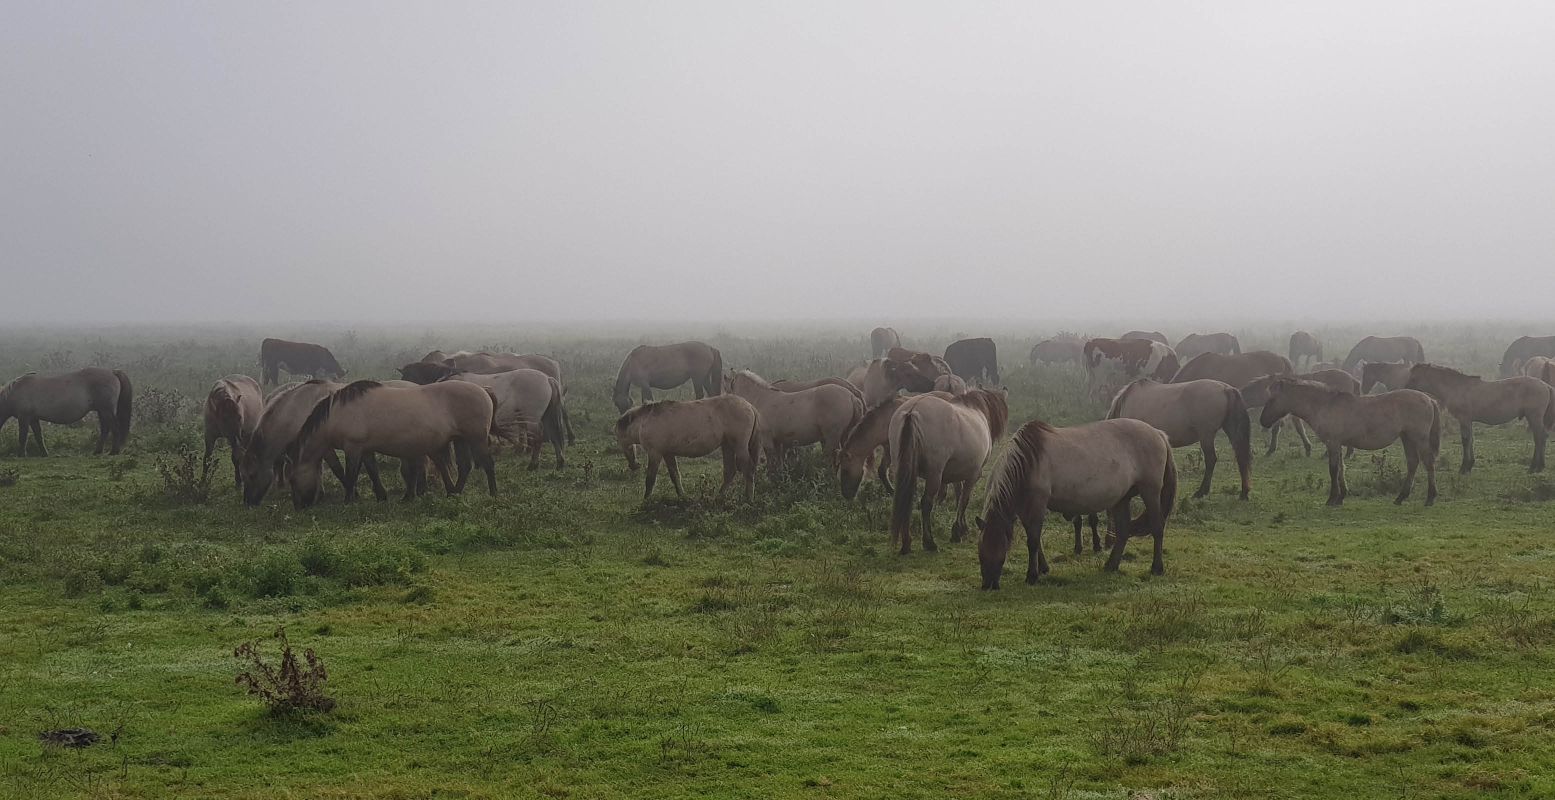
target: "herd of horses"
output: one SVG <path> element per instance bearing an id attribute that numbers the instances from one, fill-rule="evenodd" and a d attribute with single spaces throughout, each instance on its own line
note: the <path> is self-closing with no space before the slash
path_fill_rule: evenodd
<path id="1" fill-rule="evenodd" d="M 984 589 L 997 589 L 1019 520 L 1027 535 L 1029 584 L 1048 570 L 1040 538 L 1049 512 L 1073 520 L 1077 554 L 1082 548 L 1082 520 L 1090 519 L 1093 549 L 1101 550 L 1096 516 L 1107 513 L 1114 542 L 1105 569 L 1117 570 L 1130 536 L 1154 538 L 1153 573 L 1162 572 L 1162 541 L 1178 490 L 1173 448 L 1199 446 L 1205 470 L 1194 497 L 1208 495 L 1218 461 L 1215 440 L 1222 431 L 1230 442 L 1244 501 L 1252 494 L 1252 410 L 1269 433 L 1268 453 L 1288 420 L 1310 456 L 1309 430 L 1323 443 L 1329 467 L 1329 505 L 1345 501 L 1345 458 L 1355 450 L 1379 450 L 1401 442 L 1407 469 L 1396 504 L 1409 498 L 1420 466 L 1427 475 L 1426 506 L 1438 497 L 1435 472 L 1444 413 L 1456 419 L 1462 436 L 1462 473 L 1475 466 L 1473 425 L 1526 420 L 1533 441 L 1532 472 L 1544 469 L 1547 434 L 1555 427 L 1555 337 L 1522 337 L 1508 346 L 1498 379 L 1488 380 L 1426 361 L 1421 343 L 1410 337 L 1365 337 L 1338 363 L 1324 362 L 1322 342 L 1303 330 L 1290 335 L 1288 355 L 1243 348 L 1231 333 L 1190 334 L 1174 346 L 1158 331 L 1131 331 L 1117 338 L 1054 337 L 1030 351 L 1031 362 L 1082 366 L 1090 393 L 1111 400 L 1104 420 L 1060 428 L 1035 419 L 1017 427 L 991 471 L 978 548 Z M 961 339 L 938 354 L 904 348 L 896 330 L 882 327 L 870 332 L 871 357 L 847 375 L 771 382 L 748 370 L 725 370 L 719 349 L 700 342 L 638 346 L 626 354 L 614 383 L 615 438 L 631 470 L 638 471 L 637 448 L 646 455 L 644 498 L 651 497 L 661 465 L 679 496 L 685 496 L 676 459 L 722 455 L 724 495 L 739 476 L 750 499 L 758 463 L 777 474 L 793 448 L 819 444 L 836 473 L 842 496 L 853 500 L 870 469 L 892 498 L 890 533 L 901 554 L 911 552 L 915 504 L 921 547 L 934 551 L 933 508 L 956 489 L 952 542 L 967 537 L 970 497 L 1011 424 L 993 339 Z M 378 499 L 387 499 L 376 457 L 398 458 L 406 500 L 425 493 L 430 470 L 450 495 L 462 492 L 474 468 L 484 472 L 489 493 L 497 493 L 493 446 L 505 442 L 527 451 L 534 470 L 549 444 L 558 470 L 574 437 L 560 363 L 543 355 L 437 350 L 399 369 L 400 380 L 342 382 L 346 372 L 325 346 L 265 338 L 260 351 L 262 382 L 245 375 L 227 375 L 212 386 L 204 408 L 206 469 L 218 442 L 227 441 L 243 502 L 256 506 L 280 480 L 299 509 L 316 503 L 326 466 L 352 499 L 364 470 Z M 91 367 L 56 376 L 22 375 L 0 389 L 0 426 L 17 417 L 21 454 L 46 454 L 40 422 L 73 423 L 96 411 L 100 430 L 96 451 L 121 452 L 130 428 L 134 392 L 124 371 Z M 696 399 L 654 401 L 652 393 L 689 384 Z M 307 379 L 280 384 L 281 371 Z M 1145 510 L 1131 517 L 1135 497 Z"/>

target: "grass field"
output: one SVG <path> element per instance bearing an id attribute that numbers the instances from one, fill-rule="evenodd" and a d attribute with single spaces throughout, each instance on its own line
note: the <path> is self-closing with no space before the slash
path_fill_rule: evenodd
<path id="1" fill-rule="evenodd" d="M 7 332 L 0 347 L 0 377 L 100 363 L 126 368 L 137 384 L 137 423 L 124 456 L 89 457 L 93 425 L 45 428 L 52 457 L 17 459 L 14 421 L 0 435 L 0 797 L 401 798 L 423 797 L 1390 798 L 1555 797 L 1555 689 L 1549 682 L 1555 633 L 1555 483 L 1523 470 L 1532 447 L 1521 425 L 1479 429 L 1480 461 L 1472 476 L 1457 476 L 1457 429 L 1444 432 L 1439 505 L 1393 507 L 1402 451 L 1356 455 L 1344 508 L 1325 508 L 1327 470 L 1286 436 L 1277 455 L 1255 459 L 1253 500 L 1235 500 L 1235 471 L 1225 458 L 1209 499 L 1182 502 L 1167 531 L 1166 576 L 1149 576 L 1148 542 L 1135 542 L 1120 574 L 1102 574 L 1100 555 L 1074 555 L 1065 529 L 1049 530 L 1050 580 L 1028 588 L 1014 564 L 1000 593 L 980 593 L 975 544 L 948 544 L 949 513 L 940 514 L 941 551 L 898 558 L 885 544 L 886 500 L 871 482 L 862 503 L 844 503 L 813 452 L 779 485 L 760 480 L 754 503 L 715 503 L 716 462 L 688 469 L 690 502 L 676 503 L 666 480 L 650 504 L 610 440 L 609 382 L 637 333 L 554 336 L 513 329 L 438 330 L 287 331 L 331 346 L 354 377 L 383 377 L 431 347 L 500 347 L 555 354 L 563 362 L 578 440 L 564 472 L 527 472 L 512 454 L 499 461 L 500 494 L 342 505 L 337 485 L 319 507 L 298 514 L 282 491 L 257 509 L 242 508 L 221 449 L 210 495 L 201 501 L 175 473 L 200 436 L 195 410 L 213 380 L 229 372 L 256 374 L 257 331 L 118 329 L 79 334 Z M 325 661 L 333 712 L 274 716 L 236 684 L 235 647 L 281 627 Z M 860 332 L 770 330 L 742 339 L 718 330 L 663 331 L 659 342 L 696 334 L 723 349 L 726 364 L 781 378 L 842 373 L 868 351 Z M 997 334 L 1015 423 L 1039 416 L 1061 425 L 1099 417 L 1077 370 L 1024 366 L 1034 335 Z M 1412 327 L 1433 359 L 1490 375 L 1515 329 Z M 105 740 L 81 751 L 42 745 L 40 730 L 90 726 Z M 1337 327 L 1316 330 L 1335 358 L 1366 331 Z M 1284 330 L 1238 330 L 1245 344 L 1283 350 Z M 1201 475 L 1196 450 L 1177 451 L 1185 495 Z M 954 330 L 907 343 L 941 349 Z"/>

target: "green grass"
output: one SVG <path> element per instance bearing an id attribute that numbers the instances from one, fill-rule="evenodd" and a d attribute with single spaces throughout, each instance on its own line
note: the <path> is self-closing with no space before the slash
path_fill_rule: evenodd
<path id="1" fill-rule="evenodd" d="M 564 473 L 524 471 L 519 457 L 500 460 L 501 495 L 341 505 L 337 486 L 321 507 L 299 514 L 281 493 L 256 510 L 241 507 L 223 459 L 207 503 L 169 500 L 156 465 L 196 439 L 193 408 L 211 379 L 250 368 L 249 343 L 206 337 L 181 349 L 143 332 L 112 339 L 142 394 L 153 387 L 178 398 L 164 423 L 141 422 L 124 457 L 87 457 L 92 426 L 46 428 L 53 458 L 15 459 L 14 422 L 0 437 L 0 472 L 15 470 L 15 484 L 0 486 L 0 797 L 966 797 L 970 798 L 1547 797 L 1555 793 L 1555 691 L 1548 684 L 1555 633 L 1549 479 L 1522 471 L 1531 447 L 1522 428 L 1479 429 L 1481 459 L 1472 476 L 1456 476 L 1457 432 L 1444 435 L 1439 506 L 1392 506 L 1401 452 L 1356 455 L 1346 506 L 1326 509 L 1326 469 L 1287 436 L 1280 454 L 1255 460 L 1253 500 L 1237 502 L 1228 458 L 1208 499 L 1184 502 L 1167 535 L 1166 576 L 1149 577 L 1148 543 L 1136 542 L 1120 574 L 1102 574 L 1098 555 L 1071 556 L 1071 531 L 1059 523 L 1045 539 L 1054 570 L 1040 587 L 1024 586 L 1019 563 L 1009 566 L 1003 592 L 980 593 L 974 544 L 948 544 L 949 513 L 939 514 L 940 553 L 896 557 L 885 542 L 887 503 L 872 483 L 862 504 L 843 503 L 813 453 L 787 484 L 759 483 L 755 503 L 716 503 L 717 464 L 687 468 L 690 502 L 676 503 L 666 480 L 650 503 L 606 436 L 614 362 L 633 340 L 554 339 L 529 347 L 563 357 L 580 440 Z M 281 626 L 327 662 L 333 713 L 273 718 L 235 682 L 234 647 Z M 718 341 L 729 365 L 789 376 L 841 371 L 863 349 L 863 337 Z M 1018 368 L 1031 338 L 1002 345 L 1014 418 L 1072 422 L 1096 416 L 1072 371 Z M 395 357 L 427 343 L 376 331 L 337 351 L 354 375 L 385 375 Z M 1500 357 L 1497 342 L 1446 329 L 1425 344 L 1479 370 Z M 21 337 L 0 351 L 9 376 L 53 351 L 93 352 L 91 341 Z M 104 733 L 105 742 L 77 752 L 43 747 L 37 732 L 80 724 Z M 1196 452 L 1177 451 L 1186 494 L 1199 480 Z M 473 334 L 434 344 L 509 342 Z"/>

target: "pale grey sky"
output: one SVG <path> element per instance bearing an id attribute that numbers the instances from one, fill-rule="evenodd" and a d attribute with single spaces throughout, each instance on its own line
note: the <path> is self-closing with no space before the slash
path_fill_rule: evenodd
<path id="1" fill-rule="evenodd" d="M 1555 5 L 1547 2 L 836 2 L 90 2 L 10 0 L 0 7 L 0 265 L 5 321 L 399 320 L 953 318 L 1432 318 L 1486 315 L 1548 319 L 1555 271 Z"/>

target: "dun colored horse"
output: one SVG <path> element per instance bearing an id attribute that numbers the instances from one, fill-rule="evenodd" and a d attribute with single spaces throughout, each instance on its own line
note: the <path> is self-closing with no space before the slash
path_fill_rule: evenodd
<path id="1" fill-rule="evenodd" d="M 1555 388 L 1536 378 L 1520 376 L 1490 381 L 1435 364 L 1415 364 L 1411 370 L 1409 388 L 1425 392 L 1440 401 L 1459 424 L 1463 451 L 1460 473 L 1469 473 L 1475 462 L 1473 423 L 1498 425 L 1520 418 L 1524 419 L 1534 440 L 1534 453 L 1529 468 L 1530 472 L 1542 471 L 1545 466 L 1545 448 L 1549 430 L 1555 427 Z"/>
<path id="2" fill-rule="evenodd" d="M 648 459 L 644 495 L 645 501 L 651 496 L 660 463 L 664 464 L 678 496 L 685 498 L 675 458 L 704 456 L 721 450 L 723 461 L 723 481 L 719 490 L 720 498 L 725 494 L 736 473 L 744 476 L 744 497 L 748 501 L 752 498 L 755 472 L 761 444 L 760 420 L 757 410 L 746 400 L 733 394 L 691 401 L 663 401 L 632 408 L 618 419 L 615 427 L 616 439 L 632 471 L 638 468 L 633 446 L 643 446 Z"/>
<path id="3" fill-rule="evenodd" d="M 1169 347 L 1170 343 L 1163 333 L 1156 331 L 1146 331 L 1134 330 L 1126 333 L 1117 338 L 1124 341 L 1139 340 L 1152 341 Z"/>
<path id="4" fill-rule="evenodd" d="M 870 335 L 871 347 L 871 358 L 880 358 L 891 349 L 901 347 L 901 341 L 898 333 L 894 328 L 884 327 L 877 327 L 872 330 Z"/>
<path id="5" fill-rule="evenodd" d="M 1164 573 L 1163 544 L 1166 522 L 1174 506 L 1177 488 L 1176 469 L 1167 435 L 1139 419 L 1112 419 L 1066 428 L 1055 428 L 1037 419 L 1025 424 L 1016 434 L 993 472 L 982 518 L 977 521 L 982 532 L 979 550 L 983 590 L 999 590 L 1004 565 L 1012 545 L 1016 519 L 1025 527 L 1028 550 L 1027 584 L 1034 584 L 1050 569 L 1042 549 L 1041 534 L 1049 510 L 1073 517 L 1107 511 L 1116 530 L 1112 550 L 1104 570 L 1117 571 L 1128 539 L 1134 530 L 1154 536 L 1153 575 Z M 1140 518 L 1130 519 L 1129 503 L 1133 497 L 1141 497 L 1146 510 Z"/>
<path id="6" fill-rule="evenodd" d="M 1418 466 L 1424 463 L 1428 481 L 1427 507 L 1437 498 L 1435 464 L 1440 445 L 1440 411 L 1435 401 L 1425 393 L 1409 389 L 1390 391 L 1376 396 L 1347 394 L 1320 383 L 1280 377 L 1269 384 L 1269 398 L 1259 419 L 1266 428 L 1282 417 L 1293 414 L 1304 420 L 1325 444 L 1330 472 L 1329 506 L 1340 506 L 1347 494 L 1344 472 L 1343 449 L 1381 450 L 1400 440 L 1405 453 L 1407 472 L 1402 489 L 1394 504 L 1400 504 L 1410 496 Z"/>
<path id="7" fill-rule="evenodd" d="M 264 405 L 263 392 L 258 382 L 246 375 L 234 374 L 218 380 L 208 394 L 204 410 L 205 449 L 203 463 L 207 470 L 217 442 L 223 439 L 228 443 L 234 476 L 234 484 L 241 487 L 241 475 L 240 464 L 243 445 L 250 438 L 258 424 Z"/>
<path id="8" fill-rule="evenodd" d="M 1518 363 L 1516 374 L 1543 379 L 1549 365 L 1555 363 L 1555 359 L 1543 356 L 1534 356 Z"/>
<path id="9" fill-rule="evenodd" d="M 526 437 L 530 445 L 530 470 L 537 469 L 544 444 L 551 443 L 555 457 L 555 468 L 561 470 L 565 464 L 563 451 L 565 446 L 564 423 L 565 409 L 561 385 L 555 378 L 535 369 L 523 368 L 488 374 L 465 372 L 445 364 L 413 363 L 399 369 L 403 377 L 419 385 L 425 385 L 444 380 L 460 380 L 490 389 L 497 401 L 499 415 L 511 409 L 531 421 Z"/>
<path id="10" fill-rule="evenodd" d="M 1360 395 L 1360 383 L 1352 374 L 1336 368 L 1315 371 L 1295 376 L 1301 380 L 1308 380 L 1324 384 L 1336 390 L 1353 395 Z M 1271 376 L 1261 377 L 1242 387 L 1240 391 L 1245 404 L 1249 409 L 1260 408 L 1267 403 L 1269 395 L 1268 386 L 1282 376 Z M 1312 456 L 1312 446 L 1306 432 L 1304 424 L 1299 417 L 1288 417 L 1292 422 L 1306 456 Z M 1269 427 L 1269 441 L 1266 455 L 1271 455 L 1277 450 L 1277 438 L 1284 422 L 1282 418 Z M 1346 458 L 1353 454 L 1353 448 L 1346 451 Z"/>
<path id="11" fill-rule="evenodd" d="M 292 375 L 307 375 L 311 378 L 326 378 L 337 381 L 347 374 L 329 350 L 321 345 L 270 338 L 262 340 L 260 358 L 264 385 L 273 385 L 279 383 L 279 372 L 283 369 Z"/>
<path id="12" fill-rule="evenodd" d="M 1541 337 L 1523 336 L 1514 341 L 1506 350 L 1500 366 L 1500 377 L 1509 377 L 1517 374 L 1514 367 L 1518 362 L 1525 361 L 1537 356 L 1555 358 L 1555 336 L 1545 336 Z"/>
<path id="13" fill-rule="evenodd" d="M 895 484 L 891 529 L 893 540 L 899 540 L 901 555 L 911 551 L 911 521 L 913 501 L 920 477 L 925 485 L 919 506 L 923 548 L 931 551 L 937 549 L 932 530 L 933 505 L 945 484 L 959 484 L 957 517 L 952 529 L 951 541 L 961 541 L 967 530 L 966 511 L 973 489 L 996 440 L 1003 436 L 1008 410 L 1003 392 L 978 389 L 948 399 L 937 392 L 906 399 L 891 418 L 889 437 Z"/>
<path id="14" fill-rule="evenodd" d="M 1395 390 L 1408 388 L 1414 362 L 1366 362 L 1361 364 L 1360 377 L 1360 394 L 1369 394 L 1374 387 L 1380 385 L 1386 390 Z"/>
<path id="15" fill-rule="evenodd" d="M 991 338 L 980 338 L 964 339 L 951 343 L 945 350 L 944 359 L 953 374 L 968 382 L 989 385 L 998 385 L 1000 381 L 997 359 L 997 346 Z"/>
<path id="16" fill-rule="evenodd" d="M 316 502 L 320 483 L 320 465 L 327 451 L 342 449 L 346 455 L 346 499 L 354 497 L 354 485 L 364 462 L 379 452 L 415 465 L 430 457 L 439 470 L 447 495 L 463 492 L 472 462 L 486 473 L 489 494 L 496 496 L 495 464 L 488 448 L 488 438 L 518 443 L 523 439 L 524 419 L 515 413 L 505 419 L 496 415 L 496 401 L 489 390 L 464 381 L 445 381 L 423 386 L 392 388 L 375 381 L 356 381 L 320 400 L 304 423 L 291 449 L 298 454 L 290 476 L 294 505 L 304 509 Z M 450 478 L 447 451 L 452 444 L 459 465 L 457 482 Z M 413 481 L 406 488 L 406 500 L 415 496 Z"/>
<path id="17" fill-rule="evenodd" d="M 892 416 L 906 399 L 895 395 L 879 405 L 867 410 L 861 418 L 844 436 L 838 459 L 839 481 L 843 497 L 850 500 L 855 498 L 864 473 L 875 458 L 879 449 L 889 447 L 889 429 Z M 877 477 L 888 493 L 894 491 L 888 475 L 887 459 L 882 458 L 877 462 Z"/>
<path id="18" fill-rule="evenodd" d="M 1405 336 L 1397 337 L 1387 337 L 1367 336 L 1354 346 L 1343 362 L 1342 368 L 1353 372 L 1361 362 L 1406 362 L 1419 363 L 1424 361 L 1423 347 L 1417 339 Z"/>
<path id="19" fill-rule="evenodd" d="M 835 385 L 826 384 L 798 392 L 787 392 L 774 388 L 756 374 L 747 370 L 735 370 L 724 382 L 724 391 L 743 398 L 756 408 L 761 419 L 764 442 L 768 448 L 768 470 L 771 475 L 784 463 L 788 448 L 820 442 L 826 457 L 834 462 L 845 434 L 864 414 L 863 402 L 855 394 Z"/>
<path id="20" fill-rule="evenodd" d="M 1175 383 L 1204 379 L 1217 380 L 1235 387 L 1245 386 L 1258 378 L 1268 375 L 1290 375 L 1293 371 L 1289 360 L 1276 353 L 1261 350 L 1231 355 L 1216 353 L 1204 353 L 1187 362 L 1169 381 Z"/>
<path id="21" fill-rule="evenodd" d="M 1323 350 L 1321 342 L 1311 333 L 1304 331 L 1297 331 L 1290 335 L 1288 357 L 1293 366 L 1301 364 L 1302 359 L 1306 359 L 1309 365 L 1323 360 Z"/>
<path id="22" fill-rule="evenodd" d="M 1173 448 L 1199 444 L 1204 460 L 1204 477 L 1193 497 L 1202 498 L 1209 494 L 1217 458 L 1215 439 L 1218 431 L 1224 430 L 1232 446 L 1241 482 L 1239 499 L 1248 500 L 1252 459 L 1248 412 L 1240 393 L 1235 387 L 1216 380 L 1197 380 L 1181 383 L 1162 384 L 1151 379 L 1140 379 L 1131 383 L 1116 396 L 1107 415 L 1107 419 L 1130 418 L 1146 422 L 1167 435 Z"/>
<path id="23" fill-rule="evenodd" d="M 18 418 L 19 455 L 26 457 L 29 432 L 34 435 L 40 456 L 48 456 L 40 422 L 71 425 L 94 411 L 98 416 L 99 434 L 93 454 L 101 454 L 105 445 L 110 446 L 110 454 L 119 454 L 127 438 L 132 420 L 133 390 L 129 377 L 121 370 L 87 367 L 73 372 L 50 376 L 26 373 L 0 388 L 0 429 L 12 417 Z"/>
<path id="24" fill-rule="evenodd" d="M 808 390 L 823 385 L 836 385 L 848 390 L 863 401 L 863 394 L 860 387 L 843 378 L 833 377 L 825 377 L 806 381 L 779 380 L 770 382 L 773 387 L 785 392 L 796 392 Z"/>
<path id="25" fill-rule="evenodd" d="M 721 394 L 722 362 L 720 351 L 702 342 L 689 341 L 664 346 L 640 345 L 633 349 L 623 362 L 614 385 L 613 400 L 618 411 L 625 413 L 631 406 L 631 389 L 639 388 L 643 404 L 652 402 L 652 389 L 669 390 L 691 381 L 697 399 Z"/>
<path id="26" fill-rule="evenodd" d="M 1203 334 L 1193 333 L 1188 335 L 1174 348 L 1180 361 L 1186 362 L 1203 353 L 1211 352 L 1229 355 L 1242 353 L 1239 342 L 1235 336 L 1229 333 L 1221 332 L 1219 333 Z"/>

